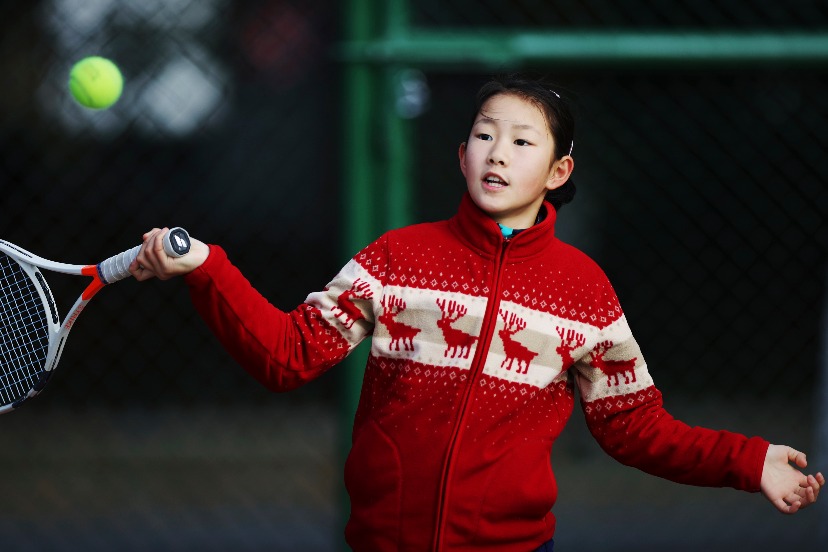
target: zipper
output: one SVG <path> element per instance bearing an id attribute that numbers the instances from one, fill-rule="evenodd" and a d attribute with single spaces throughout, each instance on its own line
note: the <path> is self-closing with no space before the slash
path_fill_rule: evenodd
<path id="1" fill-rule="evenodd" d="M 510 240 L 504 240 L 495 268 L 495 276 L 481 331 L 480 347 L 477 351 L 473 360 L 469 383 L 462 400 L 455 424 L 451 434 L 441 477 L 436 529 L 433 545 L 433 552 L 441 551 L 445 521 L 445 509 L 448 492 L 448 484 L 451 478 L 456 450 L 462 432 L 467 411 L 477 378 L 482 372 L 497 321 L 497 311 L 500 301 L 500 290 L 502 270 L 507 250 Z"/>

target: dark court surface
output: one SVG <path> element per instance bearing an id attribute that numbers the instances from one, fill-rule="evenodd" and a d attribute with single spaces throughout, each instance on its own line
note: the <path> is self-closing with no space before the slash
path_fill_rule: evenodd
<path id="1" fill-rule="evenodd" d="M 273 406 L 97 409 L 65 409 L 33 401 L 22 410 L 0 417 L 0 548 L 12 551 L 284 551 L 326 552 L 345 549 L 342 541 L 341 424 L 336 411 L 326 404 L 286 405 L 275 399 Z M 820 528 L 828 522 L 825 509 L 812 508 L 792 517 L 776 513 L 762 496 L 721 489 L 699 489 L 672 484 L 619 465 L 597 449 L 577 412 L 555 450 L 555 470 L 560 486 L 556 551 L 587 551 L 598 552 L 772 550 L 823 551 L 828 549 L 818 541 Z M 700 423 L 739 424 L 738 418 L 760 405 L 738 405 L 731 410 L 710 405 L 706 409 L 680 408 L 682 415 Z M 808 426 L 782 417 L 770 425 L 759 419 L 754 424 L 771 434 L 792 435 L 790 439 L 808 441 Z"/>

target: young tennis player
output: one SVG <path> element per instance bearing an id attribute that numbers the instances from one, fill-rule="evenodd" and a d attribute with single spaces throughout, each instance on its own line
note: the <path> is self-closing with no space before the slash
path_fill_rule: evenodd
<path id="1" fill-rule="evenodd" d="M 251 287 L 220 247 L 194 241 L 190 255 L 172 261 L 162 250 L 163 228 L 146 233 L 143 250 L 130 270 L 139 281 L 185 274 L 194 306 L 223 345 L 246 370 L 270 389 L 283 392 L 312 380 L 343 359 L 364 337 L 373 338 L 344 475 L 352 506 L 345 537 L 354 550 L 486 550 L 526 552 L 551 549 L 556 520 L 551 512 L 558 493 L 550 464 L 551 447 L 572 413 L 576 385 L 589 429 L 605 451 L 620 462 L 675 482 L 762 492 L 780 512 L 793 513 L 815 502 L 825 480 L 821 473 L 805 476 L 806 454 L 759 438 L 685 425 L 668 414 L 609 281 L 593 260 L 555 238 L 554 227 L 559 208 L 573 197 L 573 119 L 562 98 L 538 82 L 515 77 L 488 82 L 479 92 L 477 113 L 467 141 L 459 146 L 459 161 L 468 189 L 453 219 L 392 230 L 357 254 L 322 291 L 312 294 L 292 312 L 279 311 Z"/>

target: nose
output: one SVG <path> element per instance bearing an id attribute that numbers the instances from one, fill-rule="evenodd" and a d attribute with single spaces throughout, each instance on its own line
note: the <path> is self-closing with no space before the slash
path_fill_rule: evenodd
<path id="1" fill-rule="evenodd" d="M 500 140 L 495 140 L 492 144 L 489 154 L 489 163 L 492 165 L 506 166 L 508 162 L 508 150 Z"/>

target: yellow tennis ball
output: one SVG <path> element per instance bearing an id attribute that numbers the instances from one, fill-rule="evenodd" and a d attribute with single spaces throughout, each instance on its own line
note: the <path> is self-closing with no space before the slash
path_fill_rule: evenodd
<path id="1" fill-rule="evenodd" d="M 113 105 L 120 97 L 123 87 L 123 77 L 117 66 L 111 61 L 103 57 L 91 56 L 78 61 L 70 70 L 69 86 L 72 96 L 83 106 L 93 109 L 106 109 Z"/>

